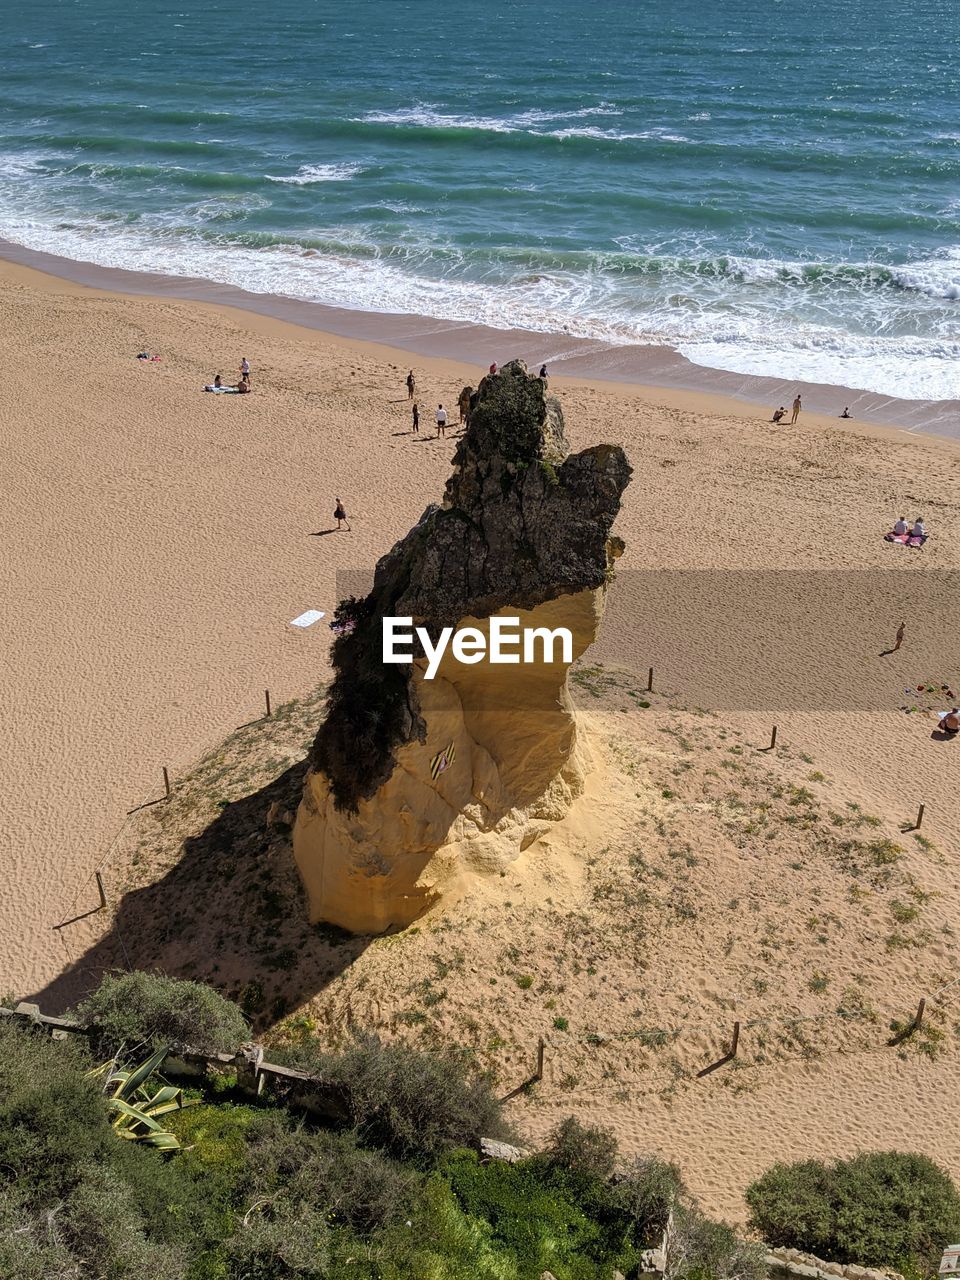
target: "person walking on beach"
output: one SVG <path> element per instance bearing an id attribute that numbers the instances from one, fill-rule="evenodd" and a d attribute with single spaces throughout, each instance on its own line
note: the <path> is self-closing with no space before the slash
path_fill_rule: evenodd
<path id="1" fill-rule="evenodd" d="M 250 364 L 246 356 L 244 356 L 241 361 L 240 367 L 241 381 L 245 381 L 249 384 L 250 378 Z"/>
<path id="2" fill-rule="evenodd" d="M 419 409 L 418 404 L 415 400 L 412 407 L 412 427 L 413 433 L 419 433 Z"/>
<path id="3" fill-rule="evenodd" d="M 437 437 L 444 436 L 447 424 L 447 412 L 442 404 L 440 404 L 435 414 L 437 429 Z"/>
<path id="4" fill-rule="evenodd" d="M 799 416 L 801 409 L 801 395 L 798 393 L 793 403 L 792 410 L 792 416 L 791 423 L 795 424 Z"/>
<path id="5" fill-rule="evenodd" d="M 416 382 L 413 370 L 410 370 L 407 375 L 406 382 L 409 400 L 413 400 L 415 395 Z"/>
<path id="6" fill-rule="evenodd" d="M 901 647 L 903 641 L 905 630 L 905 624 L 902 620 L 896 632 L 895 644 L 892 651 L 895 652 Z"/>
<path id="7" fill-rule="evenodd" d="M 351 531 L 347 515 L 341 499 L 338 496 L 335 500 L 336 504 L 334 513 L 334 517 L 337 521 L 337 530 L 341 530 L 342 525 L 346 525 L 346 531 Z"/>

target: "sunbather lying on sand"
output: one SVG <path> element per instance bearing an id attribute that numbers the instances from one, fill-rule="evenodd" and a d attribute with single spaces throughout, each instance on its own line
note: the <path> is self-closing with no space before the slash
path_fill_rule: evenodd
<path id="1" fill-rule="evenodd" d="M 242 377 L 239 384 L 233 386 L 223 385 L 221 374 L 217 374 L 213 383 L 204 386 L 204 392 L 239 394 L 245 394 L 250 393 L 251 389 L 249 381 L 246 376 Z"/>

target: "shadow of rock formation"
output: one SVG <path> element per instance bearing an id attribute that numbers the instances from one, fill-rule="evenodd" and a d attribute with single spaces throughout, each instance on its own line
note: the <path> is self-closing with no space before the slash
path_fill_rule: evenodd
<path id="1" fill-rule="evenodd" d="M 30 997 L 46 1013 L 58 1013 L 78 1002 L 111 969 L 146 970 L 207 982 L 241 1005 L 257 1032 L 319 992 L 366 948 L 369 940 L 326 927 L 309 925 L 303 890 L 292 857 L 289 828 L 269 819 L 275 814 L 297 809 L 307 767 L 305 762 L 289 768 L 267 786 L 229 805 L 199 834 L 183 841 L 181 856 L 160 879 L 126 893 L 113 910 L 109 924 L 102 913 L 94 916 L 89 926 L 66 932 L 65 942 L 71 950 L 95 928 L 103 932 L 58 978 Z"/>

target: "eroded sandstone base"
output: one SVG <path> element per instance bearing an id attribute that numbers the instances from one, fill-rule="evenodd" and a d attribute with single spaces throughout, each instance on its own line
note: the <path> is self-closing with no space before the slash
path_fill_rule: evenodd
<path id="1" fill-rule="evenodd" d="M 441 896 L 454 898 L 471 874 L 497 874 L 564 815 L 582 789 L 589 756 L 567 688 L 568 666 L 562 662 L 520 665 L 460 664 L 448 651 L 433 681 L 423 679 L 424 662 L 414 664 L 415 689 L 426 728 L 426 739 L 401 746 L 392 776 L 372 800 L 361 801 L 355 814 L 336 808 L 328 779 L 320 771 L 309 774 L 294 833 L 294 853 L 307 891 L 312 921 L 325 920 L 362 934 L 410 924 Z M 504 609 L 501 616 L 519 616 L 521 627 L 570 628 L 574 661 L 594 641 L 602 613 L 604 587 L 563 596 L 528 611 Z M 455 761 L 434 779 L 430 774 L 433 759 L 453 744 Z M 461 624 L 489 632 L 489 619 L 465 618 Z"/>

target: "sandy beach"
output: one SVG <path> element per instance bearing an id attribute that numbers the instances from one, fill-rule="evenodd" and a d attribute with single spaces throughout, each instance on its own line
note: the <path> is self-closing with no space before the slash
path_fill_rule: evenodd
<path id="1" fill-rule="evenodd" d="M 92 872 L 101 862 L 108 891 L 118 887 L 109 847 L 131 807 L 160 794 L 164 765 L 175 779 L 235 728 L 260 716 L 266 688 L 276 704 L 308 694 L 328 673 L 325 627 L 296 632 L 288 622 L 308 608 L 333 611 L 338 571 L 367 571 L 442 493 L 456 441 L 434 438 L 432 410 L 478 380 L 492 352 L 485 340 L 472 364 L 343 337 L 211 302 L 116 294 L 0 263 L 4 391 L 0 404 L 3 629 L 0 886 L 0 990 L 44 1000 L 66 967 L 81 962 L 88 934 L 53 926 L 97 904 Z M 623 444 L 635 470 L 616 529 L 627 545 L 607 624 L 590 660 L 658 671 L 678 706 L 705 705 L 710 654 L 683 600 L 670 598 L 671 631 L 638 628 L 657 597 L 640 571 L 754 572 L 744 626 L 776 613 L 781 569 L 851 574 L 841 599 L 854 625 L 785 628 L 769 648 L 797 685 L 779 707 L 733 695 L 719 719 L 755 749 L 777 722 L 793 785 L 804 786 L 807 756 L 826 780 L 823 805 L 876 814 L 890 840 L 926 804 L 925 832 L 937 854 L 910 844 L 910 872 L 924 894 L 928 943 L 890 954 L 853 899 L 821 906 L 836 913 L 827 968 L 869 972 L 871 998 L 884 1015 L 958 976 L 952 926 L 960 900 L 960 743 L 937 740 L 929 705 L 910 715 L 900 710 L 908 687 L 960 680 L 960 660 L 953 645 L 960 552 L 960 444 L 947 438 L 804 411 L 797 426 L 770 426 L 768 408 L 707 392 L 565 376 L 552 378 L 574 449 L 604 440 Z M 710 1209 L 741 1218 L 743 1185 L 773 1159 L 887 1146 L 926 1150 L 959 1176 L 960 1131 L 949 1100 L 957 1086 L 959 1005 L 944 1003 L 944 1046 L 936 1055 L 901 1058 L 865 1050 L 815 1062 L 800 1060 L 740 1096 L 726 1087 L 639 1104 L 578 1067 L 579 1078 L 520 1120 L 535 1134 L 567 1108 L 618 1126 L 626 1146 L 654 1146 L 678 1161 Z M 676 1015 L 743 995 L 717 968 L 723 957 L 695 949 L 688 969 L 665 963 L 659 980 Z M 688 888 L 717 928 L 739 872 L 729 858 L 721 876 L 695 873 Z M 883 542 L 882 533 L 900 513 L 924 516 L 932 537 L 917 555 Z M 812 878 L 792 906 L 770 891 L 759 911 L 802 918 L 818 894 L 839 892 L 840 880 Z M 787 946 L 780 1008 L 807 1010 L 810 954 L 791 971 Z M 231 383 L 243 355 L 252 362 L 254 394 L 243 397 L 202 393 L 218 371 Z M 688 815 L 687 837 L 703 861 L 729 857 Z M 520 891 L 542 905 L 543 857 L 520 875 Z M 422 432 L 412 435 L 404 377 L 416 368 Z M 655 768 L 662 723 L 630 729 Z M 569 848 L 555 895 L 584 889 Z M 501 944 L 484 956 L 482 936 L 471 938 L 478 989 Z M 904 648 L 882 659 L 901 615 L 908 620 Z M 763 625 L 756 622 L 744 662 L 760 662 Z M 352 531 L 335 532 L 334 498 L 347 507 Z M 610 717 L 628 714 L 614 706 L 596 732 L 608 742 Z M 844 694 L 831 704 L 822 692 L 832 684 Z M 604 839 L 592 810 L 590 839 Z M 610 1002 L 628 999 L 625 977 Z M 665 956 L 688 954 L 682 939 Z"/>

